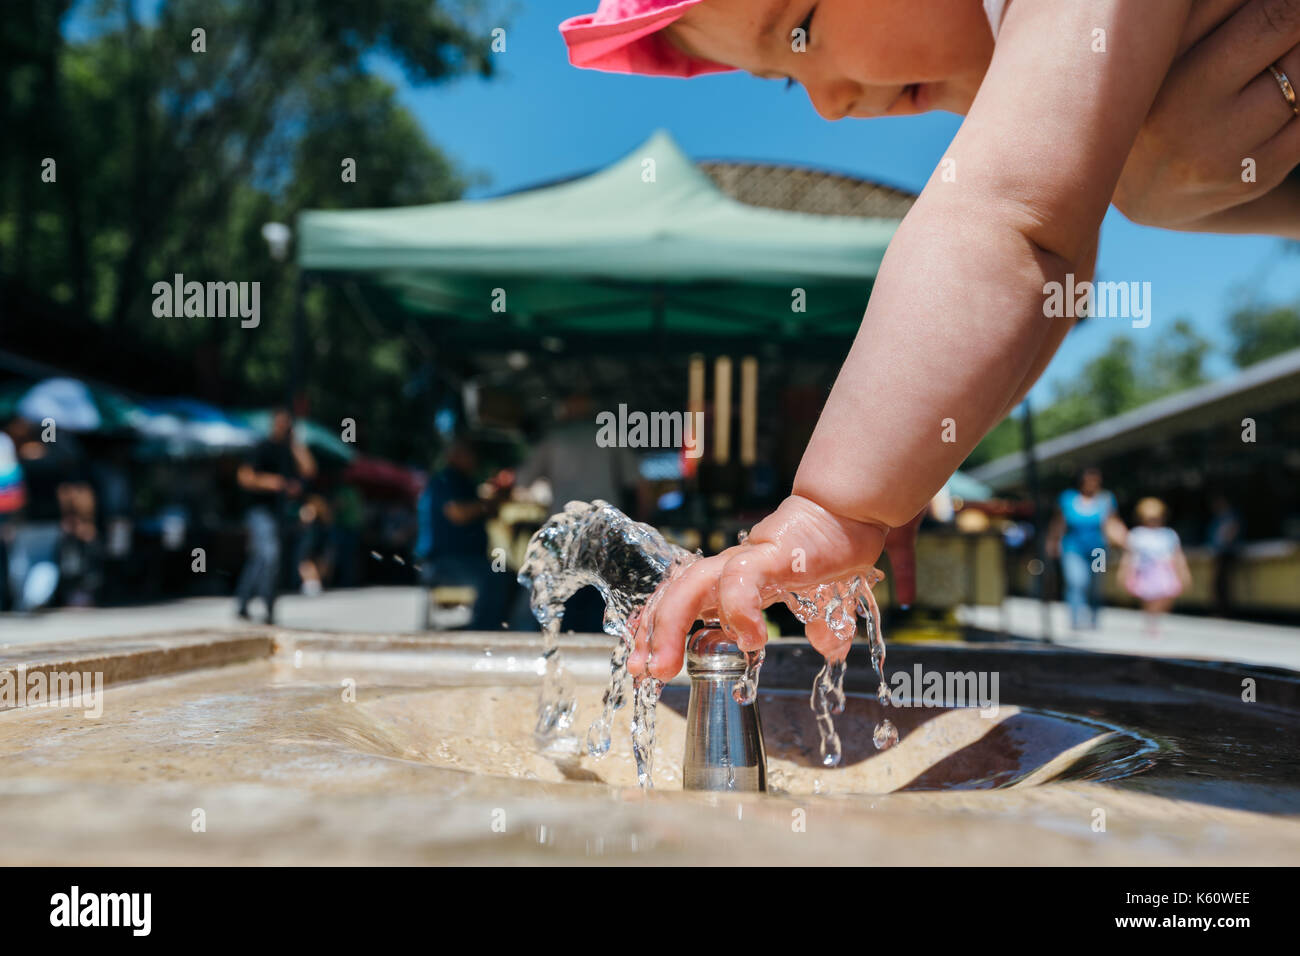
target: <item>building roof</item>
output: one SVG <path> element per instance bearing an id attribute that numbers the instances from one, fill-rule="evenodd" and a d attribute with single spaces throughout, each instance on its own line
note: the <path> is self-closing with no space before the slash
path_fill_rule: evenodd
<path id="1" fill-rule="evenodd" d="M 709 177 L 721 192 L 742 203 L 757 207 L 819 215 L 867 218 L 902 219 L 917 199 L 915 194 L 870 180 L 844 173 L 795 164 L 721 159 L 699 159 L 691 162 Z M 598 170 L 587 171 L 552 179 L 496 194 L 493 198 L 511 196 L 564 184 L 589 176 Z"/>
<path id="2" fill-rule="evenodd" d="M 1140 447 L 1157 438 L 1164 439 L 1247 417 L 1255 417 L 1277 405 L 1300 398 L 1300 349 L 1295 349 L 1251 366 L 1225 378 L 1157 400 L 1124 413 L 1038 444 L 1034 454 L 1040 465 L 1073 464 L 1084 458 L 1090 460 Z M 1023 482 L 1026 456 L 1023 451 L 1001 457 L 969 471 L 969 475 L 1001 491 Z"/>
<path id="3" fill-rule="evenodd" d="M 917 197 L 913 194 L 868 180 L 844 174 L 801 166 L 745 161 L 701 160 L 696 163 L 724 193 L 745 204 L 768 208 L 821 215 L 872 218 L 901 219 L 910 209 Z"/>

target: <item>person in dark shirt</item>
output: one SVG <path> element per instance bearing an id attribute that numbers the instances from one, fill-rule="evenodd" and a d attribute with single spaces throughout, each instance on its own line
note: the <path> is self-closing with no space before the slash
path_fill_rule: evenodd
<path id="1" fill-rule="evenodd" d="M 261 597 L 265 603 L 267 624 L 273 623 L 281 554 L 281 526 L 287 502 L 302 496 L 303 482 L 314 477 L 316 472 L 315 462 L 309 451 L 293 434 L 293 421 L 287 409 L 278 408 L 273 411 L 270 436 L 253 448 L 249 458 L 238 468 L 237 481 L 247 503 L 246 528 L 248 535 L 248 556 L 237 586 L 237 613 L 242 618 L 249 619 L 248 606 L 253 597 Z"/>
<path id="2" fill-rule="evenodd" d="M 1215 613 L 1224 618 L 1232 613 L 1231 595 L 1231 582 L 1239 557 L 1242 533 L 1242 524 L 1240 516 L 1225 495 L 1216 494 L 1211 501 L 1212 516 L 1206 540 L 1213 553 L 1213 582 L 1215 598 Z"/>
<path id="3" fill-rule="evenodd" d="M 472 444 L 466 438 L 456 438 L 445 452 L 445 466 L 433 474 L 421 495 L 419 503 L 419 533 L 415 551 L 422 564 L 422 577 L 426 586 L 453 585 L 472 587 L 477 594 L 469 626 L 470 630 L 499 630 L 504 596 L 504 589 L 488 558 L 486 520 L 498 509 L 498 499 L 483 500 L 478 495 L 473 477 L 479 460 Z"/>

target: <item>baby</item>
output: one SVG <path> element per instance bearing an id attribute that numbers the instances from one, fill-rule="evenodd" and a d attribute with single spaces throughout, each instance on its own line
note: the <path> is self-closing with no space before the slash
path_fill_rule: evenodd
<path id="1" fill-rule="evenodd" d="M 695 564 L 672 583 L 639 633 L 631 670 L 667 680 L 681 668 L 685 637 L 695 619 L 718 619 L 746 650 L 758 649 L 767 639 L 760 608 L 781 593 L 860 573 L 877 561 L 889 530 L 907 526 L 991 428 L 1021 401 L 1059 346 L 1074 319 L 1047 317 L 1045 289 L 1092 276 L 1101 221 L 1124 180 L 1133 195 L 1170 159 L 1148 133 L 1147 117 L 1156 111 L 1175 66 L 1199 55 L 1204 37 L 1234 30 L 1245 0 L 866 0 L 604 0 L 595 15 L 572 18 L 561 25 L 574 64 L 613 71 L 688 76 L 733 69 L 800 83 L 826 119 L 906 115 L 939 108 L 966 116 L 943 161 L 898 229 L 883 261 L 860 329 L 794 478 L 793 493 L 739 545 Z M 1283 13 L 1261 39 L 1271 67 L 1230 79 L 1237 90 L 1224 124 L 1248 125 L 1255 180 L 1189 189 L 1164 218 L 1177 227 L 1246 231 L 1272 208 L 1287 206 L 1286 223 L 1269 222 L 1264 231 L 1296 235 L 1300 212 L 1288 174 L 1300 164 L 1300 105 L 1291 77 L 1300 82 L 1300 2 L 1271 7 Z M 848 652 L 824 624 L 807 625 L 808 640 L 831 659 Z"/>
<path id="2" fill-rule="evenodd" d="M 1170 610 L 1175 600 L 1192 582 L 1190 569 L 1176 531 L 1165 526 L 1166 506 L 1159 499 L 1148 497 L 1140 500 L 1135 509 L 1139 525 L 1128 532 L 1119 574 L 1126 590 L 1141 602 L 1147 621 L 1147 633 L 1152 636 L 1158 635 L 1160 616 Z"/>

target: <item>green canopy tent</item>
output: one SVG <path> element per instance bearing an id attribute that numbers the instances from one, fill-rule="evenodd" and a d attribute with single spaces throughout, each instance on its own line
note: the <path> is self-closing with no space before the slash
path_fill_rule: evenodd
<path id="1" fill-rule="evenodd" d="M 356 305 L 377 315 L 424 319 L 425 332 L 439 347 L 466 350 L 546 349 L 550 351 L 620 353 L 637 349 L 682 353 L 770 345 L 836 343 L 838 356 L 859 325 L 875 274 L 899 220 L 817 215 L 755 207 L 728 197 L 662 130 L 613 165 L 577 179 L 494 198 L 404 208 L 302 212 L 298 220 L 297 262 L 306 274 L 348 284 Z"/>

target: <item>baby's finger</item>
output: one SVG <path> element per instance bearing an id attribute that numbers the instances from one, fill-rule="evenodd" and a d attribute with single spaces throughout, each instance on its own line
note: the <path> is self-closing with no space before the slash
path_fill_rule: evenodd
<path id="1" fill-rule="evenodd" d="M 814 618 L 805 625 L 805 635 L 810 644 L 829 662 L 835 662 L 847 656 L 852 640 L 840 640 L 833 632 L 825 621 L 819 618 Z"/>
<path id="2" fill-rule="evenodd" d="M 786 568 L 776 544 L 764 543 L 747 547 L 731 558 L 723 569 L 719 583 L 719 608 L 721 624 L 743 651 L 755 651 L 762 647 L 767 639 L 766 626 L 761 612 L 763 604 L 762 595 L 766 586 L 778 582 Z"/>
<path id="3" fill-rule="evenodd" d="M 683 571 L 667 585 L 652 613 L 644 615 L 638 623 L 635 646 L 630 662 L 631 673 L 638 675 L 645 672 L 649 661 L 649 673 L 661 680 L 669 680 L 681 669 L 686 638 L 693 623 L 708 605 L 716 603 L 714 593 L 718 573 L 725 562 L 724 554 L 698 561 Z"/>

